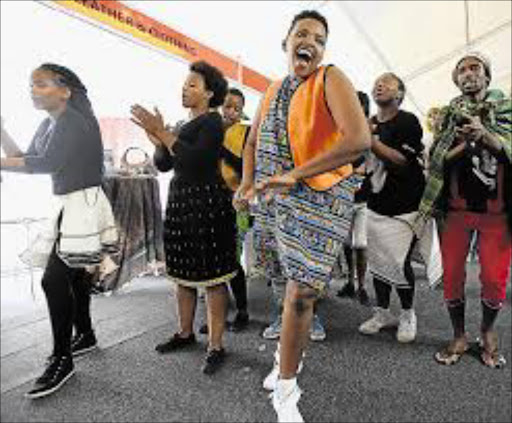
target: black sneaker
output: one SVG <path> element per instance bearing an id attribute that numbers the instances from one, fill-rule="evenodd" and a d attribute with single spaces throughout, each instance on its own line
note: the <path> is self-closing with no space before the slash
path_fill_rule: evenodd
<path id="1" fill-rule="evenodd" d="M 93 331 L 88 333 L 79 333 L 74 336 L 71 341 L 71 350 L 73 357 L 75 357 L 89 352 L 97 348 L 97 340 Z"/>
<path id="2" fill-rule="evenodd" d="M 242 310 L 244 311 L 238 311 L 233 322 L 228 325 L 229 330 L 233 332 L 239 332 L 244 330 L 248 326 L 249 322 L 249 316 L 247 312 L 248 311 Z"/>
<path id="3" fill-rule="evenodd" d="M 51 394 L 61 388 L 70 377 L 75 373 L 72 356 L 53 356 L 48 366 L 41 377 L 36 379 L 34 387 L 32 390 L 25 394 L 26 398 L 35 399 L 40 398 Z"/>
<path id="4" fill-rule="evenodd" d="M 155 348 L 156 351 L 162 354 L 171 352 L 180 349 L 196 344 L 196 339 L 193 333 L 189 335 L 189 336 L 185 338 L 181 337 L 177 332 L 173 337 L 166 342 L 157 345 Z"/>
<path id="5" fill-rule="evenodd" d="M 353 284 L 351 283 L 347 283 L 337 292 L 337 296 L 340 297 L 345 297 L 354 298 L 355 296 L 355 289 Z"/>
<path id="6" fill-rule="evenodd" d="M 208 351 L 205 359 L 205 363 L 202 368 L 202 372 L 205 374 L 210 375 L 216 372 L 222 365 L 224 361 L 225 357 L 225 351 L 222 347 L 220 350 L 212 350 Z"/>
<path id="7" fill-rule="evenodd" d="M 202 325 L 201 326 L 199 329 L 199 333 L 202 334 L 208 334 L 208 326 L 206 323 Z"/>

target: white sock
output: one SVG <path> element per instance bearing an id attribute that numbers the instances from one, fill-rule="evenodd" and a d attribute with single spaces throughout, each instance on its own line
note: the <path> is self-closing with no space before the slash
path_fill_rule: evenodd
<path id="1" fill-rule="evenodd" d="M 277 346 L 277 347 L 274 353 L 274 363 L 278 365 L 279 365 L 280 361 L 280 344 L 278 341 Z"/>
<path id="2" fill-rule="evenodd" d="M 293 390 L 297 384 L 297 379 L 295 376 L 294 378 L 288 379 L 283 379 L 279 378 L 277 386 L 277 388 L 280 392 L 283 398 L 289 395 Z"/>

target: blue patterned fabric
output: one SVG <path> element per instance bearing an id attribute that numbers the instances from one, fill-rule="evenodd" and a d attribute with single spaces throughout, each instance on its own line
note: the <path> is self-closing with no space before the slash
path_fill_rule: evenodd
<path id="1" fill-rule="evenodd" d="M 331 277 L 332 270 L 349 231 L 354 201 L 354 194 L 359 185 L 352 177 L 347 179 L 325 191 L 316 191 L 303 183 L 299 183 L 288 193 L 275 195 L 269 200 L 260 197 L 252 210 L 255 216 L 254 235 L 256 255 L 256 264 L 268 279 L 286 278 L 309 286 L 321 291 L 326 287 Z M 255 176 L 256 182 L 277 174 L 282 174 L 294 168 L 287 129 L 288 111 L 291 98 L 301 82 L 299 78 L 289 76 L 283 82 L 271 103 L 268 114 L 263 117 L 257 147 Z"/>

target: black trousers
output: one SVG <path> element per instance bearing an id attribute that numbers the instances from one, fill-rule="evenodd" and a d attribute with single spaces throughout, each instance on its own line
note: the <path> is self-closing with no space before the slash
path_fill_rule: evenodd
<path id="1" fill-rule="evenodd" d="M 238 311 L 247 311 L 247 284 L 245 274 L 243 268 L 239 263 L 238 268 L 238 272 L 236 276 L 230 281 L 230 285 L 235 299 L 236 307 Z"/>
<path id="2" fill-rule="evenodd" d="M 76 333 L 86 333 L 92 331 L 92 325 L 90 315 L 90 297 L 91 285 L 93 276 L 81 268 L 72 268 L 66 265 L 59 257 L 54 246 L 48 261 L 42 280 L 42 287 L 46 297 L 50 318 L 54 343 L 53 350 L 53 355 L 70 355 L 72 330 L 74 325 Z"/>
<path id="3" fill-rule="evenodd" d="M 414 239 L 407 254 L 404 265 L 404 274 L 409 284 L 409 288 L 395 288 L 399 297 L 402 309 L 407 310 L 413 308 L 414 295 L 415 291 L 415 275 L 412 266 L 412 252 L 417 240 Z M 383 308 L 388 308 L 390 303 L 390 299 L 392 288 L 391 286 L 379 278 L 374 276 L 373 281 L 377 302 L 377 306 Z"/>

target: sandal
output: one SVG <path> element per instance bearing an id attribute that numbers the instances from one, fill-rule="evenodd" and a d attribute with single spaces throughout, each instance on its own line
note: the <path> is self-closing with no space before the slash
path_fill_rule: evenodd
<path id="1" fill-rule="evenodd" d="M 440 364 L 447 365 L 452 365 L 457 363 L 465 352 L 469 350 L 468 343 L 466 337 L 464 337 L 463 340 L 459 339 L 452 340 L 447 346 L 440 351 L 436 352 L 435 356 L 435 360 Z"/>
<path id="2" fill-rule="evenodd" d="M 498 351 L 498 336 L 496 332 L 492 331 L 482 335 L 482 339 L 479 339 L 480 354 L 480 358 L 483 364 L 488 367 L 493 368 L 499 369 L 504 367 L 506 363 L 506 359 Z"/>

